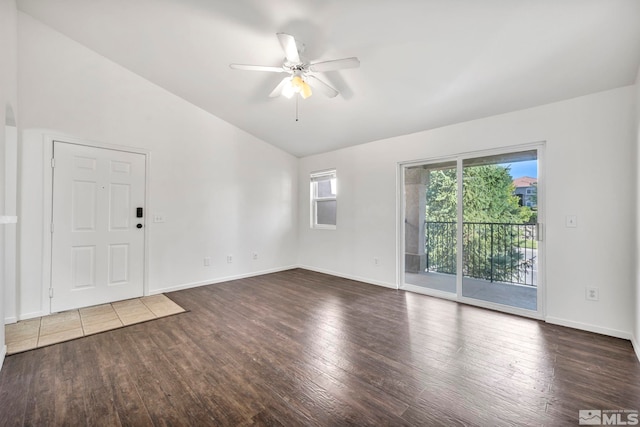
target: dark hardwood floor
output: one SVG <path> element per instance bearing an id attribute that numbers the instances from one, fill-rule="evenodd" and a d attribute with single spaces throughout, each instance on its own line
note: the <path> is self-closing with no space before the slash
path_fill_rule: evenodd
<path id="1" fill-rule="evenodd" d="M 340 426 L 345 425 L 479 425 L 484 426 L 519 425 L 578 426 L 578 410 L 640 410 L 640 365 L 629 342 L 406 292 L 387 289 L 303 270 L 290 271 L 170 293 L 171 298 L 190 312 L 7 357 L 0 373 L 0 425 L 130 426 L 161 425 L 223 426 L 228 425 Z"/>

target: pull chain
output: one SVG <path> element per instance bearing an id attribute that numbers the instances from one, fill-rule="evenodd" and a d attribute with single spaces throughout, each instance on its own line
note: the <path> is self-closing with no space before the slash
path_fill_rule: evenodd
<path id="1" fill-rule="evenodd" d="M 295 95 L 296 101 L 296 112 L 295 119 L 297 123 L 299 121 L 298 114 L 298 105 L 299 95 L 297 94 Z"/>

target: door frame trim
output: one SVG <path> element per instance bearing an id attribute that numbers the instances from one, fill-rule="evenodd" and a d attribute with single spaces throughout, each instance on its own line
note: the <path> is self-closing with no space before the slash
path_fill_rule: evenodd
<path id="1" fill-rule="evenodd" d="M 145 161 L 144 186 L 145 196 L 145 209 L 148 216 L 149 210 L 149 188 L 150 150 L 134 147 L 105 143 L 60 134 L 47 133 L 43 135 L 43 168 L 44 172 L 43 199 L 43 221 L 42 290 L 42 300 L 41 305 L 44 315 L 51 314 L 51 300 L 49 296 L 49 290 L 52 286 L 52 246 L 53 242 L 51 228 L 53 221 L 53 170 L 51 163 L 54 142 L 58 142 L 96 148 L 127 152 L 144 155 Z M 149 295 L 149 262 L 148 258 L 149 236 L 147 229 L 150 222 L 146 216 L 145 220 L 143 249 L 143 296 Z"/>
<path id="2" fill-rule="evenodd" d="M 546 181 L 546 141 L 542 140 L 527 143 L 463 152 L 411 160 L 397 162 L 397 198 L 396 203 L 397 209 L 397 261 L 397 288 L 403 290 L 451 300 L 457 302 L 542 320 L 546 319 L 547 301 L 546 282 L 546 217 L 545 191 Z M 405 273 L 405 222 L 404 173 L 406 168 L 429 163 L 436 163 L 444 161 L 456 161 L 458 169 L 463 159 L 477 157 L 496 155 L 531 149 L 537 150 L 538 162 L 538 223 L 542 224 L 542 250 L 539 255 L 539 262 L 537 311 L 533 312 L 515 307 L 455 295 L 455 296 L 444 293 L 404 283 Z M 462 277 L 456 277 L 456 289 L 461 285 Z M 459 193 L 458 197 L 461 198 L 460 188 L 458 188 Z M 460 211 L 462 206 L 457 206 Z M 458 182 L 459 187 L 462 182 Z"/>

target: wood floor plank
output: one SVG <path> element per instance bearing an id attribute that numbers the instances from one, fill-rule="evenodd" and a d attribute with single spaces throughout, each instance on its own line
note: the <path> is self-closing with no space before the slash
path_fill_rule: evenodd
<path id="1" fill-rule="evenodd" d="M 138 389 L 143 397 L 144 403 L 154 424 L 166 422 L 170 425 L 194 425 L 200 422 L 206 425 L 212 425 L 215 421 L 212 411 L 202 405 L 202 401 L 188 384 L 188 379 L 181 376 L 176 370 L 174 363 L 166 358 L 161 350 L 154 343 L 146 329 L 135 325 L 122 338 L 123 342 L 122 346 L 133 350 L 123 354 L 128 369 Z"/>
<path id="2" fill-rule="evenodd" d="M 35 363 L 35 355 L 30 354 L 21 358 L 5 358 L 3 369 L 0 370 L 0 411 L 3 415 L 0 418 L 0 425 L 13 426 L 19 426 L 24 424 L 25 413 L 27 405 L 27 401 L 25 397 L 28 395 L 28 390 L 34 377 L 37 373 L 37 369 Z M 15 398 L 20 395 L 20 399 Z"/>
<path id="3" fill-rule="evenodd" d="M 121 425 L 114 402 L 110 380 L 110 376 L 113 371 L 113 365 L 110 359 L 105 357 L 105 353 L 112 351 L 109 347 L 96 345 L 96 336 L 92 336 L 80 341 L 74 341 L 64 345 L 57 345 L 51 347 L 64 349 L 72 347 L 76 349 L 75 356 L 72 360 L 76 366 L 76 375 L 82 379 L 86 425 L 91 426 L 95 425 L 105 426 L 109 425 L 116 426 Z M 64 405 L 64 399 L 61 400 Z"/>
<path id="4" fill-rule="evenodd" d="M 45 425 L 51 423 L 55 420 L 55 377 L 56 355 L 62 350 L 58 347 L 52 346 L 43 349 L 37 352 L 33 351 L 36 362 L 34 366 L 36 374 L 30 381 L 28 389 L 22 398 L 26 398 L 26 405 L 24 421 L 24 425 Z M 48 368 L 41 369 L 43 366 Z"/>
<path id="5" fill-rule="evenodd" d="M 103 371 L 105 392 L 110 394 L 112 404 L 119 423 L 123 426 L 149 426 L 153 424 L 149 414 L 129 372 L 129 368 L 123 356 L 122 341 L 118 332 L 111 334 L 101 334 L 94 336 L 88 344 L 98 353 L 99 367 Z M 77 345 L 84 345 L 80 340 Z"/>
<path id="6" fill-rule="evenodd" d="M 339 425 L 448 426 L 577 425 L 579 409 L 617 409 L 640 410 L 640 365 L 629 342 L 534 320 L 298 269 L 173 292 L 168 296 L 189 312 L 7 357 L 0 375 L 0 426 L 40 425 L 179 426 L 334 426 Z"/>
<path id="7" fill-rule="evenodd" d="M 58 357 L 56 361 L 57 366 L 55 372 L 55 425 L 84 425 L 87 421 L 84 390 L 84 383 L 85 377 L 79 374 L 77 365 L 75 362 L 75 357 L 78 353 L 78 343 L 74 343 L 77 345 L 71 345 L 59 347 Z"/>

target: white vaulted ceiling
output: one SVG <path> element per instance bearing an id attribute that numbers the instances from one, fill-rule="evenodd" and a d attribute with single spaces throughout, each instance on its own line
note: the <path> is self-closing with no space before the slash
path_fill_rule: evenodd
<path id="1" fill-rule="evenodd" d="M 640 0 L 627 0 L 205 0 L 18 0 L 18 8 L 89 48 L 201 108 L 258 137 L 299 157 L 362 143 L 525 108 L 632 84 L 640 63 Z M 283 76 L 279 74 L 230 70 L 229 62 L 281 66 L 284 57 L 275 33 L 288 32 L 307 45 L 306 57 L 312 61 L 357 56 L 362 67 L 326 73 L 320 77 L 342 93 L 331 100 L 318 93 L 299 103 L 300 122 L 295 122 L 295 99 L 267 97 Z"/>

